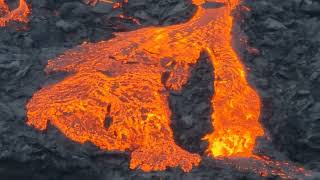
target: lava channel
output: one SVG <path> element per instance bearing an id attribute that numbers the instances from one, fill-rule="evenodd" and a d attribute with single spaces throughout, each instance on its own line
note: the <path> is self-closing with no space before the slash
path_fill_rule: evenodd
<path id="1" fill-rule="evenodd" d="M 11 11 L 5 1 L 6 0 L 0 0 L 0 27 L 4 27 L 10 22 L 15 21 L 13 22 L 27 23 L 29 22 L 29 18 L 30 10 L 25 0 L 20 0 L 19 2 L 19 6 L 15 9 Z"/>
<path id="2" fill-rule="evenodd" d="M 44 87 L 35 93 L 27 105 L 27 124 L 41 130 L 45 130 L 49 121 L 71 140 L 81 143 L 89 141 L 104 150 L 127 151 L 131 153 L 130 168 L 134 169 L 139 168 L 146 171 L 164 170 L 168 167 L 180 167 L 187 172 L 199 164 L 201 159 L 199 155 L 190 153 L 178 146 L 174 141 L 173 132 L 170 126 L 170 110 L 168 106 L 168 96 L 170 91 L 179 91 L 187 82 L 192 68 L 191 64 L 195 64 L 202 51 L 206 51 L 213 63 L 215 80 L 214 85 L 215 94 L 212 100 L 212 105 L 214 112 L 212 116 L 213 132 L 205 136 L 204 140 L 210 142 L 206 153 L 213 158 L 254 158 L 253 150 L 257 136 L 264 136 L 264 131 L 259 121 L 261 103 L 258 95 L 250 86 L 246 79 L 246 71 L 232 46 L 232 33 L 233 21 L 232 12 L 239 4 L 241 0 L 222 0 L 214 1 L 225 5 L 219 7 L 201 6 L 207 1 L 201 0 L 192 0 L 198 7 L 196 14 L 186 23 L 164 27 L 150 27 L 128 32 L 117 33 L 113 39 L 96 43 L 85 43 L 49 61 L 45 69 L 48 74 L 58 72 L 68 72 L 68 76 L 59 82 Z M 164 81 L 163 74 L 167 75 Z"/>

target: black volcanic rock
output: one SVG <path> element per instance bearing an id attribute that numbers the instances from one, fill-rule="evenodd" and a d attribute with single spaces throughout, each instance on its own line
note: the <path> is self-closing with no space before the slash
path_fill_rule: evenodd
<path id="1" fill-rule="evenodd" d="M 175 138 L 179 145 L 190 151 L 202 154 L 207 149 L 207 144 L 202 139 L 205 135 L 213 131 L 211 120 L 211 116 L 213 107 L 211 107 L 211 101 L 214 91 L 213 87 L 214 77 L 214 73 L 213 66 L 211 61 L 206 53 L 202 53 L 198 61 L 194 66 L 192 71 L 190 75 L 188 83 L 182 88 L 181 92 L 176 92 L 171 94 L 169 99 L 170 107 L 172 111 L 172 126 Z"/>
<path id="2" fill-rule="evenodd" d="M 263 52 L 257 56 L 252 54 L 248 51 L 244 53 L 244 60 L 246 65 L 250 68 L 254 78 L 252 80 L 258 88 L 268 86 L 268 88 L 261 89 L 260 93 L 264 94 L 263 102 L 268 106 L 264 105 L 262 121 L 271 137 L 274 144 L 277 149 L 287 155 L 290 159 L 304 164 L 319 171 L 320 167 L 319 150 L 319 127 L 320 121 L 317 108 L 319 99 L 318 94 L 319 75 L 318 71 L 320 46 L 318 39 L 319 20 L 317 17 L 318 2 L 306 0 L 282 1 L 273 0 L 256 2 L 247 0 L 246 4 L 251 10 L 250 12 L 242 15 L 245 23 L 241 25 L 248 37 L 249 45 L 258 49 Z M 268 83 L 263 85 L 263 81 Z"/>

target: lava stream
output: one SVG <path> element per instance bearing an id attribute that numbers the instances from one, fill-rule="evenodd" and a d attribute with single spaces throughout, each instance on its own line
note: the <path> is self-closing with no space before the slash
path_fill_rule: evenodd
<path id="1" fill-rule="evenodd" d="M 45 71 L 49 73 L 61 71 L 73 73 L 68 77 L 56 84 L 45 87 L 36 93 L 27 105 L 28 124 L 42 130 L 46 128 L 47 121 L 49 121 L 63 132 L 68 138 L 81 143 L 89 140 L 104 150 L 119 150 L 132 152 L 130 168 L 140 168 L 146 171 L 155 170 L 162 170 L 168 167 L 181 166 L 186 172 L 199 163 L 201 157 L 183 150 L 174 143 L 172 131 L 170 127 L 170 110 L 167 103 L 169 90 L 179 90 L 187 82 L 190 72 L 191 64 L 195 64 L 201 51 L 207 51 L 210 55 L 215 68 L 215 95 L 212 102 L 214 107 L 213 124 L 215 128 L 214 133 L 206 136 L 210 144 L 208 151 L 212 156 L 250 156 L 257 136 L 263 135 L 263 130 L 258 121 L 260 110 L 260 102 L 256 93 L 251 89 L 246 80 L 244 68 L 232 48 L 231 42 L 232 17 L 230 13 L 239 2 L 235 0 L 220 8 L 206 9 L 201 7 L 201 2 L 197 1 L 193 2 L 198 5 L 198 10 L 194 17 L 187 23 L 166 27 L 152 27 L 130 32 L 118 33 L 114 39 L 97 43 L 87 43 L 66 52 L 55 59 L 49 61 Z M 161 75 L 166 72 L 170 74 L 164 83 Z M 109 125 L 105 126 L 107 120 Z"/>
<path id="2" fill-rule="evenodd" d="M 0 0 L 0 27 L 4 27 L 5 26 L 10 22 L 15 21 L 13 22 L 28 23 L 29 21 L 28 17 L 30 13 L 30 11 L 28 5 L 25 0 L 20 0 L 19 2 L 19 6 L 15 9 L 11 11 L 10 11 L 8 6 L 5 1 L 6 0 Z"/>
<path id="3" fill-rule="evenodd" d="M 145 171 L 163 170 L 169 167 L 181 167 L 185 171 L 189 171 L 200 163 L 200 156 L 186 151 L 175 144 L 169 118 L 171 113 L 168 104 L 168 91 L 179 91 L 187 82 L 192 66 L 199 58 L 201 51 L 205 51 L 209 54 L 215 69 L 214 97 L 212 101 L 213 110 L 212 121 L 214 132 L 203 138 L 210 143 L 207 152 L 211 157 L 222 158 L 238 157 L 251 158 L 255 157 L 252 152 L 255 144 L 256 138 L 264 135 L 264 130 L 259 122 L 260 108 L 260 100 L 257 94 L 247 82 L 245 69 L 233 48 L 231 35 L 233 20 L 231 13 L 241 0 L 222 0 L 214 1 L 225 4 L 221 7 L 210 8 L 201 6 L 205 3 L 211 3 L 203 0 L 193 0 L 194 4 L 198 6 L 197 12 L 190 21 L 182 24 L 164 27 L 153 27 L 145 28 L 134 31 L 117 33 L 113 39 L 96 43 L 85 43 L 73 49 L 67 51 L 55 59 L 50 60 L 46 68 L 46 73 L 65 72 L 69 73 L 68 77 L 54 84 L 46 86 L 36 92 L 27 105 L 27 124 L 41 130 L 46 130 L 48 121 L 58 128 L 61 132 L 74 141 L 82 143 L 90 141 L 102 149 L 107 150 L 130 151 L 131 155 L 130 169 L 139 168 Z"/>

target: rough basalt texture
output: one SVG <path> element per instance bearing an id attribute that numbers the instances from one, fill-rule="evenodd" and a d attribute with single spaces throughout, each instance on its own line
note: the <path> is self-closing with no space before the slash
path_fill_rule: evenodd
<path id="1" fill-rule="evenodd" d="M 257 87 L 263 100 L 263 105 L 264 109 L 263 114 L 262 121 L 269 133 L 275 147 L 289 157 L 291 160 L 303 163 L 310 168 L 320 169 L 320 158 L 319 154 L 320 150 L 320 118 L 319 114 L 320 106 L 320 96 L 319 92 L 320 82 L 320 13 L 320 3 L 316 1 L 302 0 L 279 1 L 275 0 L 265 1 L 253 1 L 249 0 L 245 2 L 252 11 L 242 15 L 244 22 L 241 29 L 247 34 L 248 45 L 259 50 L 259 52 L 252 51 L 252 48 L 248 48 L 243 59 L 251 71 L 249 78 Z"/>
<path id="2" fill-rule="evenodd" d="M 198 62 L 198 63 L 194 65 L 194 68 L 189 79 L 188 83 L 184 86 L 180 92 L 171 92 L 170 99 L 169 97 L 170 108 L 172 111 L 172 126 L 176 141 L 183 147 L 189 151 L 198 153 L 203 154 L 209 145 L 204 141 L 202 139 L 205 135 L 213 131 L 211 120 L 212 109 L 211 105 L 211 101 L 213 94 L 214 90 L 213 88 L 214 70 L 210 60 L 208 60 L 206 53 L 202 53 Z"/>
<path id="3" fill-rule="evenodd" d="M 82 145 L 72 142 L 52 126 L 43 134 L 25 125 L 25 105 L 36 90 L 46 83 L 51 83 L 63 78 L 63 73 L 48 77 L 42 72 L 48 60 L 73 47 L 86 41 L 94 42 L 112 37 L 114 31 L 125 31 L 151 25 L 168 25 L 188 20 L 194 12 L 194 8 L 189 1 L 181 0 L 140 0 L 132 1 L 123 9 L 114 11 L 105 5 L 99 4 L 95 7 L 90 7 L 78 0 L 29 0 L 32 6 L 32 13 L 28 30 L 20 31 L 10 27 L 0 29 L 0 173 L 1 179 L 63 180 L 78 179 L 204 179 L 259 179 L 259 175 L 248 172 L 241 172 L 218 161 L 206 159 L 188 175 L 177 169 L 170 169 L 164 172 L 146 173 L 129 170 L 129 154 L 102 151 L 88 143 Z M 272 0 L 246 0 L 244 4 L 252 10 L 234 14 L 243 20 L 240 26 L 248 38 L 247 48 L 239 49 L 243 61 L 250 70 L 248 74 L 251 84 L 256 87 L 263 101 L 262 121 L 272 140 L 272 145 L 281 155 L 316 171 L 320 170 L 319 158 L 320 144 L 319 140 L 320 122 L 320 3 L 310 0 L 290 0 L 286 1 Z M 179 104 L 187 109 L 173 109 L 173 127 L 177 143 L 186 149 L 196 152 L 202 152 L 206 145 L 199 142 L 201 136 L 214 129 L 209 122 L 212 109 L 208 100 L 214 91 L 203 87 L 209 86 L 212 79 L 208 78 L 213 69 L 204 59 L 197 65 L 184 91 L 180 93 L 172 93 L 170 101 L 172 105 Z M 137 25 L 130 19 L 117 18 L 124 11 L 140 20 L 141 25 Z M 202 122 L 194 122 L 197 115 L 201 115 Z M 268 177 L 274 179 L 280 177 Z"/>

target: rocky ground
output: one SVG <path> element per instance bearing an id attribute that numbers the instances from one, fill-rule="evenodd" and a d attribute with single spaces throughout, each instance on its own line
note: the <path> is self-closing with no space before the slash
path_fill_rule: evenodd
<path id="1" fill-rule="evenodd" d="M 262 121 L 269 133 L 276 148 L 294 161 L 300 162 L 311 168 L 319 169 L 320 165 L 320 98 L 320 7 L 320 2 L 309 0 L 298 0 L 280 1 L 276 0 L 260 1 L 254 1 L 248 0 L 246 3 L 252 11 L 248 13 L 243 13 L 244 21 L 241 28 L 248 37 L 248 45 L 259 50 L 259 52 L 253 51 L 252 48 L 247 48 L 247 52 L 242 59 L 250 70 L 249 79 L 257 88 L 263 100 L 263 105 L 264 109 Z"/>
<path id="2" fill-rule="evenodd" d="M 200 167 L 187 174 L 177 169 L 170 169 L 164 172 L 144 173 L 128 169 L 129 156 L 125 154 L 103 152 L 90 144 L 79 145 L 64 137 L 54 127 L 50 127 L 46 133 L 40 133 L 25 124 L 25 104 L 36 90 L 49 80 L 59 79 L 60 77 L 47 77 L 43 71 L 48 60 L 73 47 L 86 41 L 95 42 L 112 38 L 114 32 L 131 30 L 152 25 L 170 25 L 188 20 L 195 10 L 190 1 L 180 0 L 133 0 L 125 7 L 113 11 L 111 5 L 101 4 L 91 7 L 78 0 L 28 0 L 32 7 L 31 21 L 27 30 L 19 31 L 12 27 L 0 28 L 0 171 L 1 179 L 32 179 L 36 180 L 94 179 L 258 179 L 259 175 L 248 172 L 241 172 L 220 162 L 208 159 L 203 161 Z M 263 101 L 262 121 L 269 135 L 269 142 L 265 143 L 267 138 L 262 138 L 258 146 L 259 153 L 290 160 L 299 163 L 316 172 L 320 169 L 320 49 L 320 2 L 309 0 L 289 0 L 285 1 L 273 0 L 246 0 L 243 4 L 252 10 L 241 7 L 235 14 L 238 24 L 234 34 L 239 34 L 239 28 L 244 34 L 235 39 L 235 46 L 238 47 L 239 53 L 248 69 L 248 77 L 252 85 L 256 87 Z M 210 98 L 213 94 L 212 89 L 204 89 L 212 80 L 212 66 L 203 58 L 196 66 L 189 82 L 181 93 L 171 93 L 170 102 L 173 112 L 172 118 L 176 141 L 183 147 L 194 152 L 202 152 L 207 145 L 199 142 L 202 136 L 213 129 L 210 125 Z M 119 14 L 124 13 L 139 20 L 139 25 L 129 18 L 119 18 Z M 274 179 L 279 177 L 272 176 L 267 178 Z"/>

